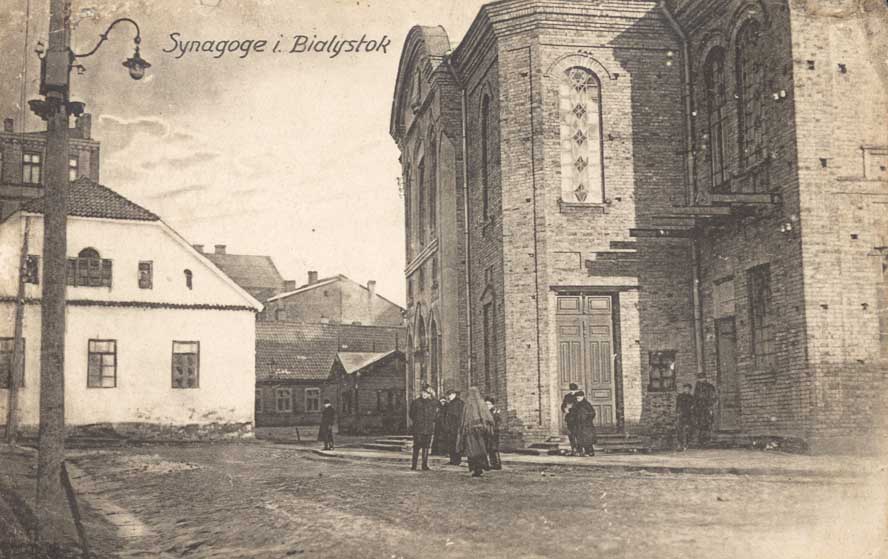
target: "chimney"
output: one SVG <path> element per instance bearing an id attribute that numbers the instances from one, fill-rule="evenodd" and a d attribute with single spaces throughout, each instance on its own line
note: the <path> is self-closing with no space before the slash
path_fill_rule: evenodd
<path id="1" fill-rule="evenodd" d="M 316 271 L 309 271 L 308 274 L 308 283 L 309 285 L 317 283 L 318 279 L 318 272 Z"/>
<path id="2" fill-rule="evenodd" d="M 296 281 L 294 280 L 284 280 L 283 289 L 284 292 L 288 292 L 297 290 L 296 289 Z"/>
<path id="3" fill-rule="evenodd" d="M 6 132 L 14 132 L 14 119 L 12 118 L 5 118 L 4 120 L 3 127 L 3 131 Z"/>
<path id="4" fill-rule="evenodd" d="M 80 137 L 83 139 L 91 139 L 91 114 L 85 113 L 76 118 L 75 125 L 76 129 L 80 132 Z"/>
<path id="5" fill-rule="evenodd" d="M 226 245 L 222 244 L 218 244 L 214 245 L 214 253 L 218 255 L 225 255 L 226 253 Z"/>
<path id="6" fill-rule="evenodd" d="M 369 280 L 367 283 L 367 288 L 369 292 L 369 296 L 371 301 L 371 303 L 376 294 L 376 281 L 374 280 Z"/>
<path id="7" fill-rule="evenodd" d="M 202 253 L 204 252 L 204 245 L 202 244 L 194 244 L 193 247 L 197 252 Z"/>

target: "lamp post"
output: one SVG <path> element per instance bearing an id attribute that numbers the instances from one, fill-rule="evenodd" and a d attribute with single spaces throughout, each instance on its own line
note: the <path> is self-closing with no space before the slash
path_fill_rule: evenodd
<path id="1" fill-rule="evenodd" d="M 50 16 L 48 46 L 45 56 L 41 60 L 41 74 L 40 93 L 44 98 L 29 101 L 30 109 L 47 123 L 43 231 L 43 282 L 41 312 L 40 406 L 37 482 L 38 541 L 48 543 L 58 539 L 64 532 L 62 526 L 66 516 L 61 478 L 64 455 L 64 371 L 67 232 L 66 228 L 68 177 L 69 116 L 83 114 L 84 103 L 69 101 L 70 74 L 75 59 L 90 56 L 98 50 L 112 28 L 119 22 L 129 22 L 136 26 L 135 51 L 133 57 L 124 62 L 133 79 L 141 79 L 149 65 L 139 55 L 140 32 L 134 21 L 124 18 L 114 21 L 105 32 L 96 46 L 87 54 L 77 55 L 70 50 L 71 0 L 50 0 Z"/>

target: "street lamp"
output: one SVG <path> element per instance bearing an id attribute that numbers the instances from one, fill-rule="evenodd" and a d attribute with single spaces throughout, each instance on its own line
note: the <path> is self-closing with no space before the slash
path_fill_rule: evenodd
<path id="1" fill-rule="evenodd" d="M 140 80 L 144 75 L 146 69 L 152 65 L 140 57 L 139 46 L 141 42 L 140 31 L 138 24 L 133 20 L 129 18 L 119 18 L 111 23 L 104 33 L 100 34 L 100 39 L 93 49 L 87 53 L 81 54 L 71 53 L 71 58 L 72 62 L 77 58 L 85 58 L 90 56 L 95 53 L 104 42 L 108 39 L 108 35 L 113 27 L 117 24 L 123 22 L 131 23 L 136 29 L 136 35 L 134 39 L 134 52 L 133 56 L 122 63 L 123 66 L 128 68 L 131 78 L 135 80 Z"/>
<path id="2" fill-rule="evenodd" d="M 93 49 L 83 54 L 76 54 L 71 49 L 70 0 L 50 0 L 50 15 L 48 45 L 44 55 L 38 50 L 41 62 L 40 99 L 30 100 L 29 105 L 35 114 L 47 123 L 43 225 L 43 276 L 41 318 L 39 422 L 36 502 L 38 518 L 37 540 L 42 543 L 58 540 L 64 532 L 65 518 L 61 476 L 63 471 L 65 426 L 64 415 L 64 377 L 65 349 L 67 236 L 69 116 L 83 114 L 84 103 L 70 101 L 70 72 L 75 67 L 81 73 L 86 70 L 75 60 L 93 55 L 107 39 L 112 28 L 120 22 L 130 23 L 136 28 L 135 53 L 123 63 L 134 80 L 141 79 L 149 65 L 139 54 L 140 34 L 138 25 L 128 17 L 113 21 Z"/>

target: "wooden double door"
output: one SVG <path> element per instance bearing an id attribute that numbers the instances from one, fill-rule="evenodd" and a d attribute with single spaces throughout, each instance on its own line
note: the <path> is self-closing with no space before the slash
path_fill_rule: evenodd
<path id="1" fill-rule="evenodd" d="M 596 425 L 605 431 L 616 429 L 616 388 L 614 365 L 616 359 L 614 344 L 612 298 L 608 296 L 572 295 L 559 295 L 557 299 L 557 313 L 556 322 L 558 346 L 558 372 L 562 398 L 568 391 L 571 383 L 576 383 L 596 410 Z"/>

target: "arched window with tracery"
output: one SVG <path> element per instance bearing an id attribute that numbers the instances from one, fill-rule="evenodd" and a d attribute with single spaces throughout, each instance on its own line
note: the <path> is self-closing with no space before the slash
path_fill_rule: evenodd
<path id="1" fill-rule="evenodd" d="M 428 144 L 429 172 L 428 197 L 429 214 L 428 218 L 429 226 L 430 238 L 434 238 L 436 234 L 437 222 L 437 162 L 436 143 L 434 137 L 434 132 L 433 132 Z"/>
<path id="2" fill-rule="evenodd" d="M 422 247 L 425 245 L 426 237 L 425 218 L 426 210 L 425 157 L 421 157 L 417 167 L 417 195 L 418 201 L 417 222 L 417 233 L 419 240 L 419 246 Z"/>
<path id="3" fill-rule="evenodd" d="M 412 194 L 412 187 L 409 163 L 405 166 L 403 182 L 404 180 L 404 196 L 406 245 L 407 257 L 408 263 L 412 258 L 413 254 L 412 245 L 413 241 L 412 222 L 412 209 L 411 205 L 413 197 Z"/>
<path id="4" fill-rule="evenodd" d="M 716 47 L 709 53 L 704 66 L 704 77 L 706 90 L 708 146 L 710 166 L 709 170 L 710 186 L 713 190 L 717 190 L 726 180 L 725 145 L 725 123 L 727 112 L 726 106 L 725 63 L 725 54 L 722 48 Z"/>
<path id="5" fill-rule="evenodd" d="M 604 199 L 603 188 L 601 91 L 599 78 L 588 69 L 581 67 L 571 67 L 566 70 L 559 85 L 560 137 L 561 143 L 562 200 L 571 203 L 602 203 Z"/>
<path id="6" fill-rule="evenodd" d="M 429 334 L 429 385 L 438 393 L 440 393 L 440 348 L 439 332 L 436 321 L 433 319 L 431 323 Z"/>
<path id="7" fill-rule="evenodd" d="M 489 216 L 489 168 L 490 132 L 489 128 L 490 122 L 490 97 L 485 94 L 482 98 L 480 110 L 480 125 L 481 131 L 480 136 L 481 168 L 481 193 L 482 219 L 486 221 Z"/>
<path id="8" fill-rule="evenodd" d="M 764 156 L 764 122 L 763 113 L 765 72 L 762 59 L 763 55 L 761 41 L 761 25 L 754 19 L 744 24 L 737 35 L 736 44 L 736 70 L 738 113 L 738 145 L 740 170 L 748 168 L 761 161 Z"/>

